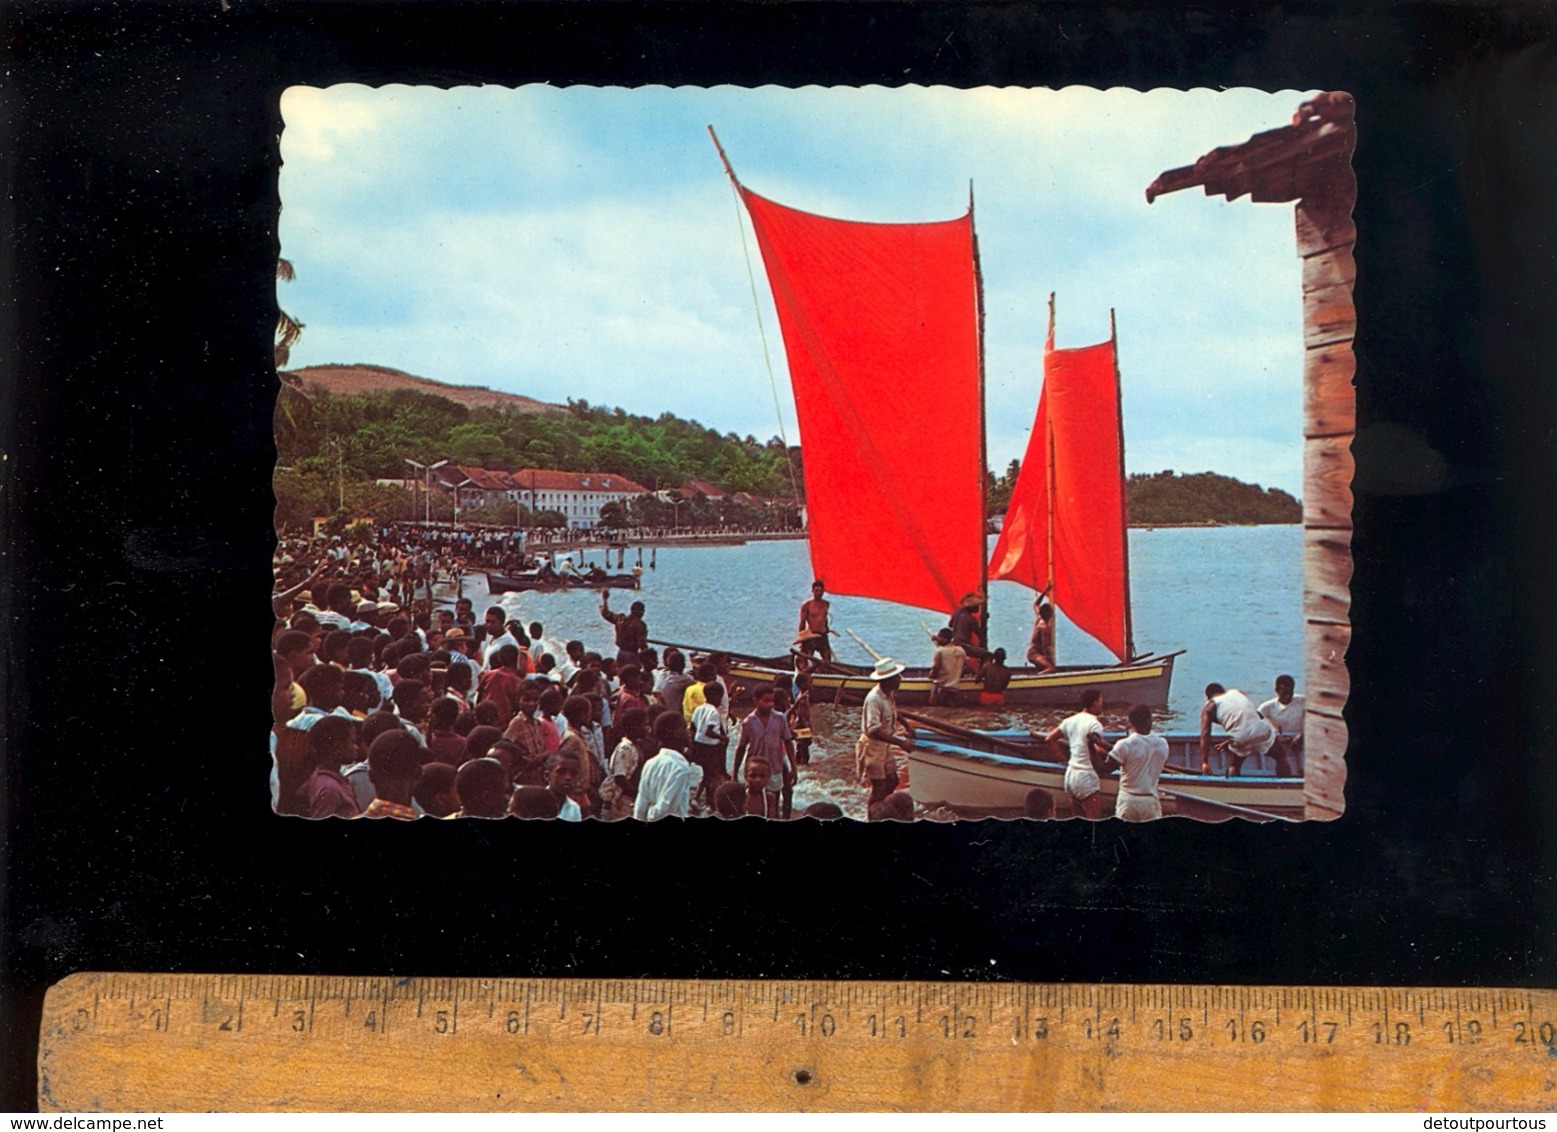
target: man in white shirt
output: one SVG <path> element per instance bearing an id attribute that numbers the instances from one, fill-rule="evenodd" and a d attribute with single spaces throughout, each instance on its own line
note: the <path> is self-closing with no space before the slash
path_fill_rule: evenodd
<path id="1" fill-rule="evenodd" d="M 481 668 L 489 670 L 493 667 L 492 658 L 498 649 L 507 644 L 513 644 L 518 650 L 521 646 L 518 641 L 506 628 L 506 612 L 499 606 L 492 606 L 486 611 L 484 619 L 485 639 L 481 656 Z"/>
<path id="2" fill-rule="evenodd" d="M 1149 705 L 1136 705 L 1129 710 L 1130 733 L 1113 745 L 1109 760 L 1120 767 L 1119 791 L 1116 801 L 1115 816 L 1126 821 L 1141 822 L 1159 819 L 1162 815 L 1158 787 L 1159 778 L 1169 756 L 1168 742 L 1160 735 L 1152 733 L 1152 714 Z"/>
<path id="3" fill-rule="evenodd" d="M 632 816 L 641 821 L 653 821 L 670 816 L 685 818 L 689 812 L 691 796 L 701 779 L 701 770 L 688 762 L 683 753 L 688 741 L 685 720 L 677 713 L 666 712 L 656 722 L 654 731 L 662 749 L 644 765 Z"/>
<path id="4" fill-rule="evenodd" d="M 1205 687 L 1206 701 L 1202 709 L 1200 735 L 1201 770 L 1203 774 L 1210 774 L 1209 754 L 1212 724 L 1221 725 L 1229 737 L 1217 746 L 1228 755 L 1227 774 L 1238 776 L 1247 757 L 1267 754 L 1275 744 L 1276 731 L 1261 715 L 1246 695 L 1237 689 L 1227 689 L 1214 682 Z"/>
<path id="5" fill-rule="evenodd" d="M 1048 733 L 1045 740 L 1056 759 L 1066 758 L 1065 789 L 1081 816 L 1089 820 L 1099 820 L 1104 817 L 1099 768 L 1106 765 L 1108 750 L 1104 743 L 1102 725 L 1096 714 L 1102 707 L 1102 692 L 1096 688 L 1087 688 L 1080 695 L 1081 710 L 1068 717 Z M 1059 745 L 1062 737 L 1066 743 L 1065 749 Z"/>
<path id="6" fill-rule="evenodd" d="M 938 633 L 929 674 L 931 682 L 930 703 L 934 705 L 953 706 L 957 705 L 957 686 L 962 677 L 967 658 L 967 654 L 963 647 L 954 643 L 951 628 L 943 628 Z"/>
<path id="7" fill-rule="evenodd" d="M 867 808 L 885 800 L 901 782 L 892 752 L 893 746 L 909 752 L 913 748 L 912 735 L 899 729 L 895 698 L 905 666 L 889 657 L 880 657 L 870 675 L 876 684 L 864 698 L 861 715 L 861 733 L 856 742 L 856 772 L 861 782 L 868 786 Z"/>
<path id="8" fill-rule="evenodd" d="M 1295 682 L 1293 676 L 1282 674 L 1274 682 L 1275 697 L 1262 703 L 1258 713 L 1273 726 L 1277 733 L 1277 740 L 1272 749 L 1278 775 L 1284 777 L 1301 776 L 1304 733 L 1304 696 L 1295 693 Z"/>

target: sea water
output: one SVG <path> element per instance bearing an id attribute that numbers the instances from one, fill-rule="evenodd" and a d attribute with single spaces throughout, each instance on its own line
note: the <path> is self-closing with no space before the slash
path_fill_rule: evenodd
<path id="1" fill-rule="evenodd" d="M 1135 642 L 1138 652 L 1186 651 L 1176 661 L 1168 711 L 1158 716 L 1161 730 L 1196 730 L 1204 685 L 1213 681 L 1246 691 L 1256 703 L 1268 697 L 1277 674 L 1292 674 L 1302 692 L 1303 664 L 1301 530 L 1298 526 L 1133 529 L 1129 539 Z M 632 600 L 643 600 L 651 639 L 760 655 L 782 655 L 792 643 L 813 575 L 805 540 L 786 540 L 729 546 L 659 548 L 650 571 L 645 550 L 641 592 L 614 591 L 611 608 L 625 611 Z M 914 665 L 929 665 L 932 648 L 928 634 L 946 623 L 947 611 L 922 611 L 861 598 L 831 595 L 833 627 L 851 630 L 876 651 Z M 816 714 L 817 752 L 796 790 L 796 807 L 827 798 L 860 817 L 862 795 L 853 780 L 853 740 L 857 732 L 857 709 L 819 707 Z M 613 630 L 599 615 L 599 593 L 575 591 L 502 595 L 501 603 L 517 620 L 542 622 L 548 637 L 581 640 L 588 649 L 614 655 Z M 1020 664 L 1032 626 L 1032 594 L 1020 586 L 999 582 L 991 584 L 990 645 L 1005 648 L 1013 664 Z M 948 716 L 969 726 L 1046 729 L 1068 712 L 1037 708 L 1003 708 L 997 711 L 961 709 Z M 1063 664 L 1112 664 L 1113 657 L 1060 614 L 1056 632 L 1058 660 Z M 834 644 L 837 660 L 869 665 L 870 654 L 845 633 Z M 480 575 L 465 582 L 479 617 L 488 603 Z M 627 550 L 627 567 L 637 561 L 636 548 Z M 894 568 L 890 556 L 883 556 L 882 571 Z"/>

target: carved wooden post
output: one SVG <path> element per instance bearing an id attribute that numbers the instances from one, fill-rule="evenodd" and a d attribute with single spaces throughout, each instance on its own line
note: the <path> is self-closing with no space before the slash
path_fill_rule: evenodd
<path id="1" fill-rule="evenodd" d="M 1349 676 L 1344 657 L 1349 643 L 1353 463 L 1351 445 L 1355 430 L 1354 354 L 1352 346 L 1356 324 L 1353 300 L 1355 226 L 1350 216 L 1356 185 L 1348 164 L 1296 205 L 1297 249 L 1303 261 L 1302 275 L 1305 349 L 1304 448 L 1305 788 L 1307 817 L 1332 820 L 1343 812 L 1347 731 L 1342 713 L 1349 691 Z"/>
<path id="2" fill-rule="evenodd" d="M 1311 819 L 1334 819 L 1343 812 L 1347 731 L 1342 713 L 1350 690 L 1345 654 L 1349 644 L 1353 462 L 1351 445 L 1355 430 L 1354 358 L 1355 312 L 1353 301 L 1355 227 L 1351 217 L 1357 189 L 1349 161 L 1355 138 L 1352 96 L 1330 91 L 1299 107 L 1291 125 L 1255 135 L 1243 144 L 1215 149 L 1188 166 L 1163 172 L 1146 191 L 1147 199 L 1193 186 L 1234 199 L 1246 195 L 1256 202 L 1295 201 L 1296 244 L 1303 262 L 1304 366 L 1304 575 L 1305 813 Z"/>

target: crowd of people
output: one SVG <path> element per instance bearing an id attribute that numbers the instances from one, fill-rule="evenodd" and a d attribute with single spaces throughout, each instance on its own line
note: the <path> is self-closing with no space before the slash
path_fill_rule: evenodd
<path id="1" fill-rule="evenodd" d="M 612 610 L 609 590 L 600 595 L 602 634 L 609 625 L 614 648 L 595 651 L 548 636 L 540 622 L 520 623 L 495 603 L 478 616 L 468 597 L 443 605 L 416 595 L 467 550 L 462 542 L 418 537 L 402 542 L 388 530 L 359 542 L 332 540 L 316 567 L 302 562 L 305 544 L 281 545 L 277 558 L 272 802 L 277 812 L 314 817 L 546 817 L 566 820 L 755 815 L 771 819 L 843 816 L 833 801 L 795 810 L 793 790 L 812 749 L 811 672 L 831 662 L 829 608 L 820 579 L 799 614 L 795 672 L 744 685 L 732 678 L 729 656 L 651 648 L 643 601 Z M 1129 710 L 1129 734 L 1110 745 L 1103 737 L 1100 692 L 1088 690 L 1080 707 L 1044 737 L 1055 760 L 1065 763 L 1064 792 L 1078 814 L 1103 817 L 1102 778 L 1119 774 L 1114 815 L 1137 822 L 1161 816 L 1158 781 L 1169 755 L 1146 706 Z M 1279 775 L 1301 775 L 1304 705 L 1291 676 L 1280 676 L 1273 697 L 1257 707 L 1246 694 L 1211 683 L 1201 715 L 1201 770 L 1209 774 L 1213 727 L 1221 727 L 1228 774 L 1238 774 L 1250 757 L 1271 757 Z M 900 722 L 895 697 L 905 665 L 881 657 L 861 711 L 854 763 L 870 820 L 912 820 L 915 813 L 902 781 L 915 732 Z M 981 702 L 996 703 L 1008 674 L 1003 650 L 983 651 L 977 602 L 969 598 L 937 635 L 930 670 L 935 702 L 952 703 L 966 671 L 978 673 Z M 1027 805 L 1030 816 L 1052 816 L 1055 797 L 1036 790 Z M 1042 647 L 1052 612 L 1041 602 L 1032 646 Z"/>
<path id="2" fill-rule="evenodd" d="M 415 556 L 347 544 L 347 554 L 309 572 L 280 563 L 274 655 L 272 801 L 277 812 L 314 817 L 548 817 L 566 820 L 758 815 L 774 819 L 794 818 L 793 789 L 811 750 L 810 691 L 806 674 L 747 687 L 730 679 L 728 655 L 651 649 L 641 600 L 614 611 L 605 592 L 599 614 L 614 636 L 614 650 L 591 651 L 581 642 L 549 638 L 540 622 L 521 624 L 495 603 L 478 619 L 469 598 L 439 609 L 422 599 L 402 607 L 393 580 Z M 841 817 L 838 805 L 824 801 L 805 808 L 802 816 Z"/>

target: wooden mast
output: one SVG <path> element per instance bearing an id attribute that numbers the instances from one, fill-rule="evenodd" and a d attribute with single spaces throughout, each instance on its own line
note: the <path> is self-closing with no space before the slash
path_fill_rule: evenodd
<path id="1" fill-rule="evenodd" d="M 1129 564 L 1128 480 L 1125 463 L 1122 394 L 1122 384 L 1118 361 L 1117 334 L 1114 308 L 1110 308 L 1110 339 L 1113 362 L 1117 409 L 1119 460 L 1119 476 L 1121 487 L 1121 524 L 1124 601 L 1125 657 L 1126 662 L 1134 658 L 1136 653 L 1133 636 L 1133 627 Z"/>
<path id="2" fill-rule="evenodd" d="M 1055 480 L 1056 470 L 1052 426 L 1046 412 L 1043 423 L 1045 432 L 1046 490 L 1046 535 L 1047 571 L 1045 591 L 1049 596 L 1052 611 L 1058 611 L 1058 601 L 1055 592 L 1054 546 L 1055 536 Z M 1044 355 L 1045 381 L 1046 386 L 1048 354 L 1054 349 L 1055 325 L 1055 293 L 1051 291 L 1048 303 L 1048 324 Z M 1058 618 L 1051 616 L 1049 661 L 1057 665 L 1057 638 Z M 1043 398 L 1046 389 L 1039 394 Z"/>
<path id="3" fill-rule="evenodd" d="M 978 560 L 980 564 L 980 628 L 983 647 L 989 648 L 989 576 L 987 526 L 988 518 L 988 474 L 985 375 L 985 311 L 982 274 L 974 215 L 973 183 L 970 178 L 968 202 L 974 273 L 978 347 L 978 415 L 980 442 L 979 470 L 980 508 L 978 519 Z"/>

